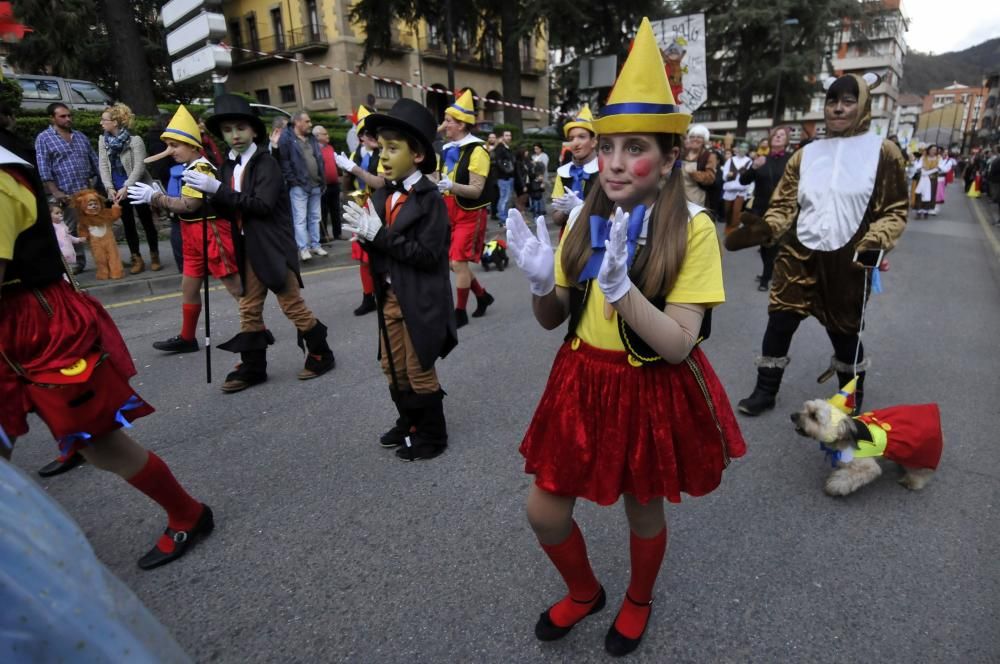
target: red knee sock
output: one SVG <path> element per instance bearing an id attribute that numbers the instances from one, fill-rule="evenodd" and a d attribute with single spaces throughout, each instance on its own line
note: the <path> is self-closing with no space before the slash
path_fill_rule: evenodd
<path id="1" fill-rule="evenodd" d="M 374 283 L 368 263 L 361 263 L 360 268 L 360 276 L 364 295 L 372 295 L 374 291 Z"/>
<path id="2" fill-rule="evenodd" d="M 459 287 L 457 290 L 457 294 L 456 309 L 465 310 L 467 307 L 467 303 L 469 295 L 470 289 L 468 288 L 463 288 Z"/>
<path id="3" fill-rule="evenodd" d="M 137 474 L 128 480 L 130 484 L 160 505 L 168 514 L 168 527 L 176 531 L 189 530 L 195 526 L 204 508 L 202 504 L 189 495 L 175 478 L 166 463 L 153 452 L 149 452 L 146 464 Z M 157 543 L 157 547 L 165 553 L 173 552 L 174 541 L 164 534 Z"/>
<path id="4" fill-rule="evenodd" d="M 478 299 L 480 297 L 487 292 L 478 281 L 478 280 L 474 278 L 471 283 L 471 289 Z"/>
<path id="5" fill-rule="evenodd" d="M 667 530 L 665 526 L 659 534 L 649 539 L 640 538 L 634 532 L 630 532 L 631 576 L 626 598 L 615 622 L 615 628 L 624 636 L 631 639 L 639 638 L 644 630 L 651 611 L 650 605 L 654 584 L 665 554 L 667 539 Z"/>
<path id="6" fill-rule="evenodd" d="M 202 304 L 182 304 L 182 321 L 181 338 L 190 341 L 195 339 L 197 326 L 202 308 Z"/>
<path id="7" fill-rule="evenodd" d="M 600 586 L 589 563 L 585 540 L 575 520 L 569 537 L 561 543 L 556 545 L 540 544 L 563 578 L 569 590 L 569 594 L 549 609 L 549 616 L 553 623 L 560 627 L 572 626 L 588 614 L 598 598 Z"/>

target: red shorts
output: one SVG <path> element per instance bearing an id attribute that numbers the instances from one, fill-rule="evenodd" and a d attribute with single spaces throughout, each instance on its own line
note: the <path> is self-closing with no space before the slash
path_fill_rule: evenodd
<path id="1" fill-rule="evenodd" d="M 136 372 L 127 348 L 112 320 L 99 302 L 88 295 L 76 292 L 64 281 L 58 281 L 36 291 L 24 290 L 5 292 L 0 302 L 0 345 L 8 359 L 17 364 L 27 376 L 47 386 L 30 385 L 5 361 L 0 361 L 0 424 L 7 436 L 14 437 L 28 433 L 27 413 L 36 412 L 48 426 L 65 454 L 85 444 L 88 439 L 100 437 L 154 411 L 129 387 L 128 380 Z M 82 358 L 90 358 L 92 373 L 82 382 L 49 387 L 50 380 L 38 376 L 68 368 Z"/>
<path id="2" fill-rule="evenodd" d="M 459 206 L 454 196 L 444 196 L 451 227 L 451 240 L 449 254 L 449 261 L 465 261 L 479 263 L 484 244 L 487 224 L 487 207 L 474 210 L 465 210 Z"/>
<path id="3" fill-rule="evenodd" d="M 230 222 L 222 219 L 208 220 L 208 267 L 212 276 L 220 278 L 234 274 L 238 271 Z M 183 250 L 183 275 L 189 277 L 202 278 L 205 272 L 203 227 L 201 221 L 190 222 L 181 220 L 180 224 Z"/>
<path id="4" fill-rule="evenodd" d="M 351 243 L 351 257 L 353 260 L 357 260 L 363 263 L 369 263 L 369 258 L 367 252 L 362 247 L 360 242 L 355 241 Z"/>

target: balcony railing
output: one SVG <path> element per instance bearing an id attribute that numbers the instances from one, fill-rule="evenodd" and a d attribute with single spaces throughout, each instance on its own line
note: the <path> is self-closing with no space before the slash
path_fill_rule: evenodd
<path id="1" fill-rule="evenodd" d="M 499 47 L 492 51 L 480 53 L 479 44 L 471 44 L 465 47 L 456 46 L 452 54 L 455 63 L 475 66 L 498 71 L 502 69 L 502 58 Z M 446 47 L 443 39 L 432 40 L 425 36 L 421 36 L 418 42 L 421 54 L 425 58 L 443 61 L 447 59 Z M 547 57 L 525 57 L 522 53 L 521 64 L 522 75 L 542 75 L 546 73 L 548 64 Z"/>
<path id="2" fill-rule="evenodd" d="M 275 55 L 287 55 L 299 52 L 323 51 L 329 47 L 325 34 L 324 26 L 320 25 L 311 27 L 299 28 L 257 38 L 256 40 L 246 40 L 232 46 L 239 46 L 256 52 L 253 53 L 234 49 L 231 55 L 235 66 L 268 60 Z"/>

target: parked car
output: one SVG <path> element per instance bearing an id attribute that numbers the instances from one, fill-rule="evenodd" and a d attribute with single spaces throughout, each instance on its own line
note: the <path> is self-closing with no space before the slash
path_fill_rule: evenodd
<path id="1" fill-rule="evenodd" d="M 45 110 L 48 105 L 55 102 L 60 102 L 75 110 L 103 111 L 112 101 L 111 97 L 97 85 L 89 81 L 43 75 L 25 74 L 16 74 L 14 79 L 23 89 L 21 108 L 25 110 Z"/>
<path id="2" fill-rule="evenodd" d="M 269 125 L 272 120 L 277 117 L 291 118 L 291 114 L 283 109 L 273 106 L 251 102 L 250 106 L 253 113 L 262 119 L 265 125 Z M 206 119 L 214 113 L 214 107 L 210 107 L 205 109 L 203 115 Z"/>
<path id="3" fill-rule="evenodd" d="M 551 125 L 552 126 L 527 128 L 523 131 L 525 136 L 544 137 L 561 137 L 562 135 L 561 128 Z"/>

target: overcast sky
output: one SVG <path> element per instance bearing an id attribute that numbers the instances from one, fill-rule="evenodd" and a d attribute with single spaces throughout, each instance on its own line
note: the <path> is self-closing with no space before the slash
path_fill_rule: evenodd
<path id="1" fill-rule="evenodd" d="M 1000 37 L 1000 3 L 996 0 L 903 0 L 903 9 L 910 19 L 909 32 L 905 35 L 908 49 L 937 54 L 962 50 L 992 38 Z"/>

